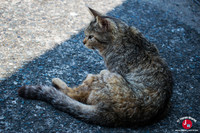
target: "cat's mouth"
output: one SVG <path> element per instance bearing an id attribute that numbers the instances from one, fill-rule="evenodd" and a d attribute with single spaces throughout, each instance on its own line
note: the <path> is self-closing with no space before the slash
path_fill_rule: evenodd
<path id="1" fill-rule="evenodd" d="M 83 43 L 87 48 L 92 49 L 93 49 L 94 51 L 95 47 L 87 44 L 88 39 L 87 41 L 86 37 L 83 41 Z"/>
<path id="2" fill-rule="evenodd" d="M 96 47 L 92 46 L 85 44 L 85 45 L 87 48 L 95 50 L 95 48 Z"/>

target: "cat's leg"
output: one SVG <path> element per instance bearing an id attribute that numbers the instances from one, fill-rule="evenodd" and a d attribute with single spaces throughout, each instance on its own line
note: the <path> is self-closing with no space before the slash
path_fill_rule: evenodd
<path id="1" fill-rule="evenodd" d="M 73 89 L 67 86 L 67 84 L 65 82 L 58 78 L 53 78 L 52 81 L 53 86 L 62 91 L 63 93 L 63 91 L 66 92 L 64 91 L 69 92 L 73 92 Z M 88 74 L 86 78 L 83 82 L 83 84 L 91 84 L 94 79 L 95 79 L 95 75 L 89 74 Z"/>
<path id="2" fill-rule="evenodd" d="M 90 85 L 91 85 L 95 78 L 95 75 L 89 74 L 85 80 L 84 80 L 82 84 L 77 87 L 73 88 L 73 89 L 67 86 L 67 84 L 63 81 L 61 79 L 57 78 L 52 79 L 52 84 L 62 92 L 72 98 L 83 103 L 86 103 L 88 97 L 91 91 Z"/>
<path id="3" fill-rule="evenodd" d="M 60 79 L 58 78 L 53 78 L 52 81 L 53 86 L 60 90 L 61 91 L 66 94 L 67 92 L 71 92 L 74 90 L 72 88 L 68 87 L 66 83 Z"/>
<path id="4" fill-rule="evenodd" d="M 102 70 L 101 70 L 100 74 L 102 75 L 103 74 L 110 73 L 110 71 L 106 69 Z"/>
<path id="5" fill-rule="evenodd" d="M 86 78 L 83 82 L 82 84 L 77 87 L 73 88 L 72 91 L 65 93 L 66 94 L 72 98 L 77 100 L 78 101 L 82 102 L 83 103 L 87 103 L 87 100 L 92 90 L 92 89 L 91 85 L 96 78 L 96 75 L 88 74 Z"/>
<path id="6" fill-rule="evenodd" d="M 113 121 L 111 121 L 113 117 L 109 118 L 110 114 L 104 113 L 100 106 L 98 105 L 90 105 L 84 104 L 78 101 L 71 98 L 53 87 L 47 86 L 22 86 L 18 91 L 19 96 L 29 99 L 35 99 L 45 101 L 51 104 L 56 108 L 60 110 L 71 114 L 77 118 L 96 124 L 103 125 L 107 125 L 112 124 Z"/>
<path id="7" fill-rule="evenodd" d="M 82 86 L 81 88 L 80 86 L 76 88 L 73 88 L 73 89 L 67 86 L 67 84 L 65 82 L 58 78 L 53 78 L 52 81 L 53 86 L 57 88 L 55 89 L 57 89 L 70 97 L 78 101 L 83 102 L 85 103 L 89 94 L 88 93 L 88 92 L 83 90 L 82 88 L 85 88 L 86 91 L 87 89 L 86 85 L 85 87 Z"/>

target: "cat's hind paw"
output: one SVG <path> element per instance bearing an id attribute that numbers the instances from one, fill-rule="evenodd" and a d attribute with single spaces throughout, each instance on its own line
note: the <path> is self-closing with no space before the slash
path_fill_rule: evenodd
<path id="1" fill-rule="evenodd" d="M 67 89 L 68 87 L 66 83 L 65 82 L 58 78 L 53 78 L 52 81 L 52 85 L 56 88 L 60 90 L 60 89 L 63 90 Z"/>

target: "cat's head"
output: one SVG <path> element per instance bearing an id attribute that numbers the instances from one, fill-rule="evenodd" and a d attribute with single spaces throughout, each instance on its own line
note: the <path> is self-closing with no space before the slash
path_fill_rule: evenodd
<path id="1" fill-rule="evenodd" d="M 85 38 L 83 42 L 87 48 L 93 49 L 97 49 L 100 51 L 101 51 L 105 49 L 109 46 L 113 45 L 117 40 L 119 43 L 120 36 L 121 36 L 124 29 L 127 25 L 121 21 L 117 19 L 111 17 L 105 16 L 98 12 L 93 9 L 89 8 L 89 10 L 94 19 L 90 22 L 89 26 L 85 29 Z"/>

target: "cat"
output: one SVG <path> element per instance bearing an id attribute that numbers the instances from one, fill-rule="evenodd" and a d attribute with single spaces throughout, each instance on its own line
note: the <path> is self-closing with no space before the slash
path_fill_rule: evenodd
<path id="1" fill-rule="evenodd" d="M 112 127 L 123 126 L 132 126 L 143 125 L 147 123 L 152 123 L 152 121 L 162 118 L 166 115 L 170 106 L 170 98 L 172 94 L 173 81 L 171 72 L 164 60 L 160 57 L 159 52 L 155 45 L 146 40 L 139 30 L 130 26 L 118 19 L 103 15 L 97 11 L 91 8 L 89 10 L 94 19 L 85 30 L 85 39 L 82 41 L 87 48 L 97 50 L 104 59 L 107 69 L 108 70 L 103 70 L 98 74 L 89 74 L 83 82 L 82 84 L 77 87 L 73 88 L 68 87 L 65 82 L 58 78 L 51 79 L 53 86 L 23 86 L 18 89 L 18 95 L 24 98 L 42 100 L 52 104 L 55 108 L 68 113 L 75 117 L 90 123 L 99 125 Z"/>

